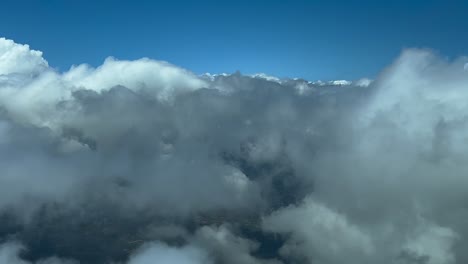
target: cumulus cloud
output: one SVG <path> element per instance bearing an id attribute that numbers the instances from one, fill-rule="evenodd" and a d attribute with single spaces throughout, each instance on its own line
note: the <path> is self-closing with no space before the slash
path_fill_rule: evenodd
<path id="1" fill-rule="evenodd" d="M 466 159 L 468 95 L 467 58 L 448 61 L 427 50 L 406 50 L 374 80 L 314 82 L 300 79 L 282 79 L 262 74 L 246 76 L 239 73 L 199 76 L 169 63 L 146 59 L 127 61 L 109 58 L 98 68 L 80 64 L 63 73 L 50 68 L 40 52 L 6 39 L 0 41 L 0 263 L 151 263 L 299 264 L 304 263 L 337 264 L 341 263 L 452 264 L 467 262 L 468 231 L 465 187 L 468 183 Z"/>
<path id="2" fill-rule="evenodd" d="M 3 38 L 0 38 L 0 75 L 13 74 L 25 74 L 27 75 L 38 74 L 47 69 L 48 65 L 47 61 L 42 57 L 42 52 L 30 49 L 28 45 L 24 45 L 18 44 L 11 40 Z"/>

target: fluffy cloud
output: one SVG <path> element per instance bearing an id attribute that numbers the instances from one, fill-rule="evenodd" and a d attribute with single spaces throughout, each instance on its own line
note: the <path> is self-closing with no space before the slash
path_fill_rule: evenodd
<path id="1" fill-rule="evenodd" d="M 38 74 L 47 69 L 48 65 L 47 61 L 43 59 L 42 52 L 34 50 L 30 50 L 29 45 L 23 45 L 15 43 L 11 40 L 3 38 L 0 38 L 0 75 L 13 74 L 24 74 L 29 75 Z"/>
<path id="2" fill-rule="evenodd" d="M 371 237 L 357 226 L 350 223 L 345 216 L 333 211 L 325 206 L 317 203 L 310 199 L 306 199 L 303 204 L 296 207 L 286 207 L 275 212 L 264 220 L 264 225 L 265 229 L 274 231 L 280 233 L 290 233 L 291 237 L 281 250 L 282 253 L 292 258 L 297 258 L 306 257 L 310 262 L 327 263 L 365 263 L 366 258 L 374 254 L 375 249 Z"/>
<path id="3" fill-rule="evenodd" d="M 132 256 L 127 264 L 164 264 L 169 263 L 192 264 L 208 264 L 213 263 L 209 258 L 207 254 L 201 250 L 193 247 L 175 248 L 163 244 L 157 243 L 154 243 L 143 246 L 134 256 Z"/>
<path id="4" fill-rule="evenodd" d="M 42 54 L 10 40 L 0 39 L 0 243 L 0 263 L 60 263 L 67 259 L 87 263 L 243 263 L 247 264 L 294 263 L 400 263 L 451 264 L 467 262 L 468 230 L 466 205 L 468 179 L 466 158 L 468 100 L 466 58 L 449 62 L 425 50 L 407 50 L 374 80 L 314 82 L 298 79 L 280 79 L 265 75 L 245 76 L 239 73 L 199 76 L 168 63 L 147 59 L 125 61 L 109 58 L 98 68 L 80 64 L 63 73 L 49 67 Z"/>

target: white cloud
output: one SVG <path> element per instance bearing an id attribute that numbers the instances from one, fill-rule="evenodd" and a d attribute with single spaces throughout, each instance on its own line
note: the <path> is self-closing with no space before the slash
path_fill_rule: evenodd
<path id="1" fill-rule="evenodd" d="M 360 80 L 356 81 L 356 85 L 362 87 L 368 87 L 372 82 L 372 80 L 367 78 L 361 78 L 363 79 L 358 79 Z"/>
<path id="2" fill-rule="evenodd" d="M 134 91 L 138 91 L 153 96 L 163 99 L 167 99 L 179 91 L 188 91 L 197 89 L 208 86 L 205 82 L 189 72 L 166 62 L 150 60 L 145 58 L 133 61 L 124 61 L 115 59 L 110 56 L 101 66 L 96 69 L 91 68 L 86 65 L 81 65 L 74 67 L 68 72 L 64 73 L 63 79 L 71 83 L 77 88 L 85 88 L 99 92 L 119 85 L 124 86 Z"/>
<path id="3" fill-rule="evenodd" d="M 38 74 L 49 67 L 47 61 L 42 58 L 42 52 L 34 50 L 30 50 L 28 45 L 23 45 L 14 43 L 11 39 L 0 38 L 0 75 L 17 74 L 29 74 L 27 75 Z"/>
<path id="4" fill-rule="evenodd" d="M 29 49 L 28 45 L 17 44 L 12 41 L 0 38 L 0 77 L 4 79 L 0 91 L 0 102 L 12 116 L 19 121 L 41 126 L 46 126 L 56 130 L 56 122 L 60 122 L 56 107 L 62 100 L 70 100 L 74 91 L 86 89 L 98 92 L 107 91 L 116 86 L 124 86 L 133 91 L 138 92 L 146 96 L 167 100 L 177 93 L 206 87 L 207 83 L 189 72 L 165 62 L 152 60 L 144 58 L 136 61 L 123 61 L 108 57 L 103 65 L 95 69 L 87 65 L 81 65 L 73 67 L 67 72 L 59 73 L 48 67 L 47 61 L 42 58 L 42 52 Z"/>

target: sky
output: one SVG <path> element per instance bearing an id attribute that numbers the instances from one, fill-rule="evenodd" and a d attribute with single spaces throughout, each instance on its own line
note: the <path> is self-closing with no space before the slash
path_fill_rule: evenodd
<path id="1" fill-rule="evenodd" d="M 112 1 L 6 0 L 1 2 L 0 15 L 0 36 L 12 39 L 16 42 L 29 44 L 33 49 L 41 50 L 51 66 L 61 71 L 67 71 L 71 65 L 85 63 L 98 67 L 108 55 L 120 59 L 137 59 L 143 57 L 166 61 L 188 69 L 198 74 L 242 71 L 249 74 L 261 72 L 280 77 L 299 77 L 314 80 L 373 78 L 405 48 L 429 48 L 450 58 L 468 54 L 468 34 L 460 34 L 468 29 L 468 1 L 419 0 L 407 1 L 352 1 L 321 0 L 313 1 L 243 1 L 138 1 L 122 0 Z"/>

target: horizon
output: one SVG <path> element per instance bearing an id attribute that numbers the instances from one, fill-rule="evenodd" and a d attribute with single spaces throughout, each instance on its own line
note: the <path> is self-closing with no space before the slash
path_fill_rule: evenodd
<path id="1" fill-rule="evenodd" d="M 63 72 L 75 64 L 87 63 L 95 67 L 111 56 L 123 60 L 132 60 L 144 57 L 166 61 L 200 74 L 207 72 L 231 73 L 238 70 L 244 73 L 251 74 L 259 72 L 278 77 L 293 77 L 315 80 L 377 78 L 378 70 L 388 65 L 406 48 L 428 48 L 450 58 L 455 58 L 468 53 L 468 37 L 460 34 L 468 25 L 464 15 L 468 9 L 468 2 L 455 0 L 399 1 L 384 4 L 369 0 L 361 1 L 307 1 L 297 0 L 292 2 L 270 1 L 203 1 L 197 2 L 180 0 L 169 3 L 141 1 L 92 1 L 24 0 L 18 1 L 8 0 L 3 2 L 0 20 L 0 32 L 2 36 L 30 45 L 35 49 L 43 51 L 51 66 Z"/>

